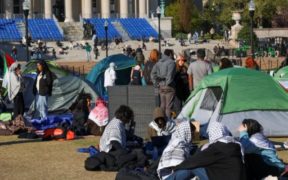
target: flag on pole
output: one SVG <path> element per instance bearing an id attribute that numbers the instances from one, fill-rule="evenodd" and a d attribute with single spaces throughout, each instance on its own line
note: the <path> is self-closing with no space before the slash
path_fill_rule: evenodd
<path id="1" fill-rule="evenodd" d="M 15 62 L 13 58 L 7 53 L 3 52 L 5 51 L 0 50 L 0 62 L 2 59 L 3 67 L 3 78 L 2 87 L 6 88 L 7 87 L 8 77 L 8 71 L 10 66 Z"/>

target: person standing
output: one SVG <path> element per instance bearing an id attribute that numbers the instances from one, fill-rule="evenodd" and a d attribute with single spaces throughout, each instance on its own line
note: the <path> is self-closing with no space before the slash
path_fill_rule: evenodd
<path id="1" fill-rule="evenodd" d="M 21 74 L 21 65 L 17 63 L 13 63 L 9 69 L 8 80 L 7 87 L 8 93 L 8 97 L 11 102 L 13 99 L 14 106 L 13 111 L 13 115 L 15 119 L 18 115 L 23 115 L 24 113 L 24 109 L 25 107 L 23 94 L 24 86 L 24 81 Z"/>
<path id="2" fill-rule="evenodd" d="M 115 68 L 115 63 L 110 63 L 109 66 L 110 67 L 106 69 L 104 75 L 104 86 L 107 90 L 108 87 L 111 87 L 115 85 L 115 82 L 117 78 Z"/>
<path id="3" fill-rule="evenodd" d="M 143 73 L 141 69 L 140 65 L 136 65 L 133 69 L 132 67 L 131 74 L 131 85 L 142 85 L 142 82 L 141 82 L 143 75 Z"/>
<path id="4" fill-rule="evenodd" d="M 184 102 L 186 101 L 190 94 L 188 78 L 188 74 L 187 73 L 188 67 L 186 64 L 186 58 L 185 60 L 184 56 L 181 55 L 177 58 L 176 65 L 176 73 L 175 77 L 176 89 L 176 96 L 174 104 L 174 109 L 178 115 L 178 112 L 179 114 L 181 110 Z"/>
<path id="5" fill-rule="evenodd" d="M 87 42 L 85 44 L 85 48 L 87 60 L 88 63 L 91 59 L 91 52 L 92 48 L 90 44 Z"/>
<path id="6" fill-rule="evenodd" d="M 150 53 L 149 60 L 145 63 L 144 68 L 143 74 L 145 81 L 147 85 L 153 85 L 153 83 L 151 77 L 151 73 L 154 66 L 158 61 L 159 59 L 159 53 L 157 49 L 153 49 Z"/>
<path id="7" fill-rule="evenodd" d="M 34 95 L 36 96 L 35 101 L 36 104 L 35 105 L 36 115 L 39 115 L 41 119 L 47 118 L 48 114 L 48 103 L 47 105 L 48 100 L 48 96 L 51 96 L 52 94 L 53 82 L 53 77 L 52 73 L 49 69 L 47 63 L 44 61 L 39 61 L 37 64 L 37 75 L 36 79 L 34 83 L 33 90 Z"/>
<path id="8" fill-rule="evenodd" d="M 17 60 L 17 56 L 18 52 L 16 47 L 14 45 L 12 49 L 11 55 L 16 62 Z"/>
<path id="9" fill-rule="evenodd" d="M 159 59 L 159 54 L 158 50 L 154 49 L 150 52 L 150 55 L 149 60 L 145 63 L 144 68 L 143 74 L 145 81 L 147 85 L 153 85 L 153 83 L 151 77 L 151 73 L 154 66 L 158 61 Z M 160 103 L 159 88 L 157 87 L 154 88 L 155 99 L 155 103 L 156 107 L 160 107 Z"/>
<path id="10" fill-rule="evenodd" d="M 214 38 L 215 33 L 215 29 L 212 27 L 210 30 L 211 39 L 213 40 Z"/>
<path id="11" fill-rule="evenodd" d="M 204 77 L 212 73 L 212 69 L 210 65 L 206 62 L 204 61 L 205 55 L 205 49 L 198 49 L 197 52 L 197 60 L 190 64 L 189 68 L 188 66 L 188 71 L 189 87 L 190 91 L 193 91 Z"/>
<path id="12" fill-rule="evenodd" d="M 164 109 L 167 117 L 170 118 L 174 102 L 175 94 L 175 84 L 174 80 L 176 71 L 176 67 L 175 63 L 173 59 L 174 58 L 174 54 L 173 50 L 167 48 L 162 56 L 162 59 L 159 60 L 153 68 L 151 74 L 151 78 L 154 85 L 157 89 L 159 86 L 159 91 L 161 104 L 161 108 Z"/>

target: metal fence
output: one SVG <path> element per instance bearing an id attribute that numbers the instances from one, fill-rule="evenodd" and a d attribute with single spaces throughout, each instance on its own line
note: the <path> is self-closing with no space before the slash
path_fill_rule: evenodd
<path id="1" fill-rule="evenodd" d="M 153 117 L 153 111 L 155 107 L 155 103 L 154 88 L 151 86 L 117 86 L 113 87 L 109 87 L 108 89 L 109 99 L 109 115 L 110 119 L 114 117 L 114 112 L 118 109 L 120 105 L 127 105 L 132 108 L 134 112 L 136 125 L 135 129 L 135 133 L 136 135 L 144 138 L 147 137 L 147 131 L 149 123 L 152 121 Z"/>

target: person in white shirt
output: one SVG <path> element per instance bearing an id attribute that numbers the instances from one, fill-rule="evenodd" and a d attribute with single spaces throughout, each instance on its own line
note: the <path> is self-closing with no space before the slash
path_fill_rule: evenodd
<path id="1" fill-rule="evenodd" d="M 104 75 L 104 86 L 107 90 L 107 87 L 110 87 L 115 85 L 115 82 L 117 78 L 115 68 L 115 63 L 110 63 L 109 66 L 110 67 L 106 69 Z"/>

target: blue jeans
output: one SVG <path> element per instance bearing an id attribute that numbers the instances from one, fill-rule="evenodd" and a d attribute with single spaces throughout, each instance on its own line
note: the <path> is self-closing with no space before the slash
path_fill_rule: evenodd
<path id="1" fill-rule="evenodd" d="M 47 106 L 48 97 L 46 96 L 42 96 L 38 94 L 37 93 L 35 101 L 36 105 L 35 111 L 36 109 L 36 113 L 37 117 L 39 115 L 41 119 L 46 118 L 47 118 L 48 114 L 48 104 Z"/>
<path id="2" fill-rule="evenodd" d="M 171 175 L 167 178 L 164 180 L 189 180 L 194 177 L 197 176 L 198 176 L 200 180 L 209 180 L 208 176 L 207 175 L 206 170 L 203 168 L 196 168 L 198 169 L 188 170 L 180 170 L 176 171 Z"/>

